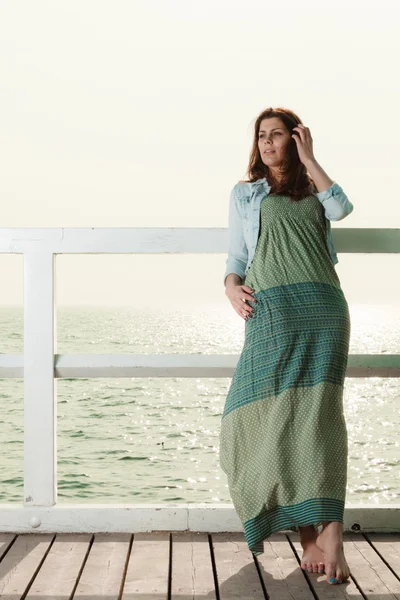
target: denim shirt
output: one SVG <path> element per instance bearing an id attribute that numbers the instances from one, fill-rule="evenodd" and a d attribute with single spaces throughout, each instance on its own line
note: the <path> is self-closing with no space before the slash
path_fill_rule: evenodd
<path id="1" fill-rule="evenodd" d="M 262 199 L 270 192 L 271 188 L 265 177 L 253 182 L 237 182 L 230 193 L 228 235 L 229 239 L 228 252 L 224 277 L 224 284 L 226 284 L 226 278 L 229 273 L 236 273 L 244 280 L 246 274 L 252 263 L 258 239 L 260 223 L 260 207 Z M 327 190 L 313 193 L 323 205 L 327 224 L 327 244 L 333 264 L 339 263 L 333 243 L 330 221 L 338 221 L 343 219 L 353 211 L 353 206 L 340 186 L 335 181 Z"/>

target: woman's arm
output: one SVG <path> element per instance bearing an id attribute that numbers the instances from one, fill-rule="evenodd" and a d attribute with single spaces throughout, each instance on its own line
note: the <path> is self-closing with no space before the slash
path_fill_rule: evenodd
<path id="1" fill-rule="evenodd" d="M 229 242 L 228 243 L 228 256 L 226 262 L 226 268 L 224 276 L 224 284 L 226 287 L 226 279 L 229 273 L 236 273 L 243 281 L 248 258 L 248 249 L 244 237 L 242 216 L 238 209 L 236 191 L 236 187 L 241 184 L 235 184 L 231 192 L 229 206 L 228 229 Z M 230 280 L 234 281 L 234 278 L 230 278 Z"/>
<path id="2" fill-rule="evenodd" d="M 324 208 L 326 218 L 332 221 L 338 221 L 343 219 L 353 211 L 353 205 L 349 200 L 347 196 L 339 185 L 330 178 L 316 160 L 314 160 L 307 163 L 306 167 L 315 185 L 316 189 L 315 195 L 322 204 Z"/>

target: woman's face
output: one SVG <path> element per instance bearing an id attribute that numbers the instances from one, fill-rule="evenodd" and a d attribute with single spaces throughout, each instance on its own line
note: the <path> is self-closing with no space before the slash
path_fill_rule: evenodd
<path id="1" fill-rule="evenodd" d="M 265 119 L 261 122 L 258 137 L 258 146 L 263 163 L 268 166 L 276 176 L 279 172 L 279 168 L 282 164 L 287 151 L 287 147 L 292 138 L 290 134 L 285 127 L 284 123 L 277 117 L 270 117 L 272 118 Z"/>

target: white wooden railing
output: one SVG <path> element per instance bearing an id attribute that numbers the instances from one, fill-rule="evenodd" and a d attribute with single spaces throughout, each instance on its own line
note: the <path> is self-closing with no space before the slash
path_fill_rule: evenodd
<path id="1" fill-rule="evenodd" d="M 0 378 L 24 378 L 24 502 L 20 504 L 0 504 L 0 531 L 25 533 L 35 530 L 43 532 L 126 532 L 149 531 L 243 531 L 232 504 L 171 504 L 57 504 L 56 378 L 133 377 L 232 377 L 239 355 L 174 355 L 96 354 L 62 355 L 56 354 L 56 335 L 54 283 L 55 277 L 55 258 L 56 254 L 203 253 L 226 253 L 228 245 L 228 228 L 130 228 L 0 228 L 0 253 L 24 254 L 24 355 L 0 354 Z M 400 229 L 333 229 L 332 233 L 336 251 L 347 253 L 400 253 Z M 356 504 L 345 507 L 345 529 L 369 531 L 400 531 L 400 504 L 375 505 Z M 353 377 L 400 377 L 400 354 L 360 355 L 350 354 L 346 376 Z M 355 273 L 361 288 L 363 284 L 363 274 Z M 221 295 L 224 290 L 221 276 Z"/>

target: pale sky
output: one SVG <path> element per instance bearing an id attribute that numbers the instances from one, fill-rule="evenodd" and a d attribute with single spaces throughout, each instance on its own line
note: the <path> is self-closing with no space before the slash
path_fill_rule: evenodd
<path id="1" fill-rule="evenodd" d="M 400 201 L 398 189 L 400 77 L 399 1 L 313 1 L 284 0 L 272 4 L 263 0 L 130 0 L 1 0 L 0 5 L 0 133 L 2 227 L 227 227 L 230 190 L 237 181 L 245 178 L 255 117 L 268 106 L 290 107 L 312 131 L 315 157 L 331 178 L 339 183 L 355 207 L 353 213 L 331 227 L 400 228 Z M 232 311 L 223 286 L 226 255 L 135 255 L 65 255 L 57 257 L 57 301 L 59 305 L 128 305 L 139 308 L 191 308 L 223 307 Z M 337 272 L 349 303 L 397 303 L 400 285 L 398 255 L 338 255 Z M 23 257 L 0 254 L 2 305 L 23 304 Z"/>

